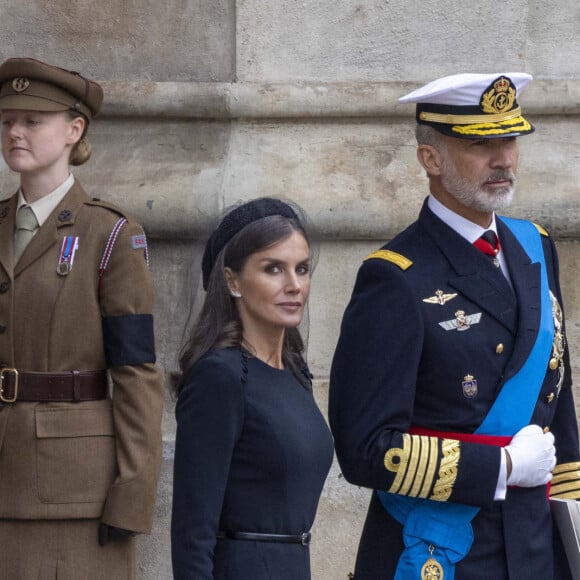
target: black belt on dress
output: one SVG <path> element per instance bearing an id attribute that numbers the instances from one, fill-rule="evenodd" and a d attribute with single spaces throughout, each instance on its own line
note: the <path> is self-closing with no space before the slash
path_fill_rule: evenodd
<path id="1" fill-rule="evenodd" d="M 296 535 L 247 532 L 219 531 L 217 535 L 217 539 L 225 539 L 266 542 L 281 543 L 294 543 L 306 546 L 310 545 L 311 533 L 307 532 Z"/>
<path id="2" fill-rule="evenodd" d="M 0 367 L 0 403 L 8 404 L 20 401 L 33 402 L 76 402 L 102 399 L 106 397 L 108 392 L 107 370 L 89 371 L 33 372 L 25 372 L 9 367 Z"/>

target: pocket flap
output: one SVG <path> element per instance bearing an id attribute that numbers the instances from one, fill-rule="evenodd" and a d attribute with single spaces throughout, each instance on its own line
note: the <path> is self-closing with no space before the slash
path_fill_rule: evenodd
<path id="1" fill-rule="evenodd" d="M 54 438 L 96 436 L 114 436 L 114 430 L 112 408 L 102 408 L 78 409 L 69 407 L 65 409 L 39 409 L 35 410 L 36 430 L 37 438 Z"/>

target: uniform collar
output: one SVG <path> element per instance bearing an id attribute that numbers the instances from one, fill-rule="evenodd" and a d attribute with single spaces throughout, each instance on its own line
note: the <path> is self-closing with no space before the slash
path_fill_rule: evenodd
<path id="1" fill-rule="evenodd" d="M 18 194 L 17 211 L 24 205 L 29 205 L 34 212 L 40 227 L 44 223 L 59 204 L 74 184 L 74 176 L 70 173 L 68 178 L 59 186 L 53 191 L 32 203 L 27 203 L 20 188 Z"/>

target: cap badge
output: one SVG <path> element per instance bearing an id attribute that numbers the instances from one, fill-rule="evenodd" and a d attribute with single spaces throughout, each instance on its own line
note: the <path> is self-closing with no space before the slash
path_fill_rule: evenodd
<path id="1" fill-rule="evenodd" d="M 22 92 L 26 90 L 29 86 L 30 85 L 30 81 L 26 78 L 22 77 L 18 77 L 13 79 L 12 83 L 12 87 L 14 91 L 18 92 Z"/>
<path id="2" fill-rule="evenodd" d="M 493 82 L 483 94 L 481 98 L 480 105 L 483 111 L 487 114 L 502 113 L 511 110 L 515 102 L 516 94 L 515 88 L 509 79 L 502 76 Z"/>
<path id="3" fill-rule="evenodd" d="M 466 398 L 473 398 L 478 394 L 478 389 L 477 380 L 471 375 L 469 374 L 464 377 L 464 379 L 462 382 L 462 387 L 463 393 Z"/>
<path id="4" fill-rule="evenodd" d="M 457 297 L 457 293 L 450 293 L 446 294 L 441 290 L 435 290 L 435 296 L 430 297 L 423 299 L 423 302 L 433 304 L 438 304 L 443 306 L 445 303 Z"/>

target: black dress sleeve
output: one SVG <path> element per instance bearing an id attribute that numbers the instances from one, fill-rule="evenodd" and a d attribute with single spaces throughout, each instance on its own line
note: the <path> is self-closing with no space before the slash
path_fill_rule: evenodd
<path id="1" fill-rule="evenodd" d="M 213 576 L 213 557 L 222 506 L 233 450 L 241 432 L 244 416 L 244 399 L 240 376 L 219 355 L 214 353 L 200 360 L 191 371 L 179 396 L 176 407 L 177 428 L 175 448 L 173 504 L 171 531 L 173 573 L 175 580 L 211 580 Z"/>

